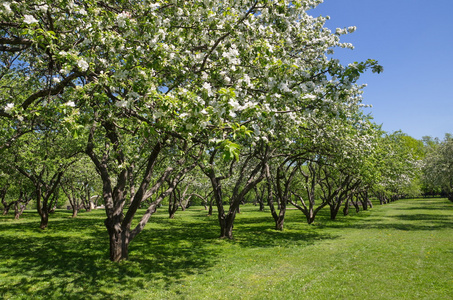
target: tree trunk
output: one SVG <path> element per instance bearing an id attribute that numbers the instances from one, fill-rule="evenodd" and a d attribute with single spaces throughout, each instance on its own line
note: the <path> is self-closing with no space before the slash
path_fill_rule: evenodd
<path id="1" fill-rule="evenodd" d="M 264 211 L 264 204 L 263 199 L 259 199 L 261 200 L 259 203 L 259 211 Z"/>
<path id="2" fill-rule="evenodd" d="M 128 249 L 129 243 L 127 239 L 126 240 L 125 235 L 120 232 L 114 232 L 110 234 L 110 260 L 114 262 L 118 262 L 122 260 L 127 260 L 128 258 Z"/>
<path id="3" fill-rule="evenodd" d="M 342 203 L 338 203 L 338 204 L 331 205 L 329 206 L 330 208 L 330 218 L 331 220 L 335 220 L 340 208 Z"/>
<path id="4" fill-rule="evenodd" d="M 344 216 L 347 216 L 349 213 L 349 206 L 350 208 L 349 202 L 349 198 L 348 198 L 345 203 L 345 205 L 343 211 Z"/>
<path id="5" fill-rule="evenodd" d="M 227 227 L 226 217 L 223 205 L 222 192 L 221 185 L 218 178 L 217 179 L 215 175 L 212 171 L 209 175 L 209 176 L 213 190 L 213 196 L 216 202 L 217 207 L 218 211 L 218 218 L 220 226 L 220 237 L 223 238 L 228 236 L 227 230 L 231 230 L 231 235 L 232 233 L 232 228 L 227 228 L 228 226 Z"/>
<path id="6" fill-rule="evenodd" d="M 121 223 L 113 220 L 106 219 L 105 224 L 108 231 L 110 244 L 110 260 L 114 262 L 118 262 L 122 260 L 128 260 L 128 247 L 130 242 L 129 238 L 130 230 L 125 228 L 121 228 Z"/>
<path id="7" fill-rule="evenodd" d="M 351 202 L 355 208 L 357 213 L 359 213 L 360 209 L 358 203 L 359 201 L 357 200 L 355 201 L 351 199 Z"/>
<path id="8" fill-rule="evenodd" d="M 266 185 L 263 185 L 261 189 L 261 191 L 259 188 L 255 187 L 255 192 L 256 196 L 254 204 L 255 206 L 257 202 L 259 205 L 259 211 L 264 211 L 264 193 L 266 189 Z"/>
<path id="9" fill-rule="evenodd" d="M 282 216 L 282 211 L 281 209 L 279 217 L 275 221 L 276 226 L 275 229 L 279 231 L 283 231 L 285 218 L 285 216 L 284 212 Z M 286 209 L 285 210 L 286 212 Z"/>
<path id="10" fill-rule="evenodd" d="M 10 203 L 9 205 L 5 205 L 4 203 L 3 215 L 7 215 L 9 211 L 10 207 Z"/>
<path id="11" fill-rule="evenodd" d="M 21 190 L 20 195 L 18 200 L 14 202 L 15 215 L 15 219 L 18 220 L 22 214 L 26 207 L 30 201 L 32 197 L 22 191 Z"/>
<path id="12" fill-rule="evenodd" d="M 364 211 L 368 210 L 368 199 L 364 196 L 362 196 L 360 201 L 362 205 L 362 207 Z"/>
<path id="13" fill-rule="evenodd" d="M 19 220 L 19 219 L 26 207 L 26 205 L 18 205 L 21 207 L 15 210 L 15 219 L 18 220 Z"/>
<path id="14" fill-rule="evenodd" d="M 174 219 L 175 214 L 177 210 L 177 207 L 176 203 L 172 203 L 174 204 L 169 204 L 169 210 L 168 208 L 169 213 L 169 217 L 170 219 Z"/>
<path id="15" fill-rule="evenodd" d="M 233 239 L 233 235 L 234 221 L 236 214 L 237 209 L 233 209 L 232 211 L 231 209 L 224 219 L 224 220 L 225 221 L 220 223 L 221 227 L 221 234 L 220 238 L 224 238 Z"/>
<path id="16" fill-rule="evenodd" d="M 176 195 L 173 194 L 175 193 L 171 193 L 169 196 L 169 205 L 168 209 L 169 217 L 170 219 L 174 219 L 175 214 L 178 208 L 178 204 L 176 199 Z"/>
<path id="17" fill-rule="evenodd" d="M 16 201 L 14 206 L 15 210 L 15 219 L 18 220 L 20 216 L 21 212 L 20 208 L 19 210 L 20 202 L 18 201 Z"/>
<path id="18" fill-rule="evenodd" d="M 212 206 L 213 202 L 213 199 L 211 199 L 211 202 L 210 200 L 209 205 L 208 216 L 212 216 L 213 210 L 213 204 Z"/>
<path id="19" fill-rule="evenodd" d="M 3 215 L 6 215 L 8 213 L 11 204 L 8 205 L 5 200 L 6 195 L 8 188 L 8 187 L 7 187 L 0 190 L 0 195 L 1 201 L 4 207 L 3 211 Z"/>
<path id="20" fill-rule="evenodd" d="M 307 222 L 309 225 L 313 223 L 314 222 L 315 216 L 314 211 L 312 206 L 310 205 L 309 209 L 308 210 L 305 215 L 307 220 Z"/>
<path id="21" fill-rule="evenodd" d="M 49 215 L 47 211 L 48 210 L 42 210 L 41 216 L 40 229 L 44 229 L 47 228 L 48 225 Z"/>
<path id="22" fill-rule="evenodd" d="M 268 204 L 271 211 L 271 214 L 274 220 L 275 224 L 275 229 L 279 231 L 283 231 L 285 217 L 286 211 L 286 205 L 283 206 L 285 207 L 280 207 L 279 213 L 276 212 L 273 199 L 274 199 L 272 188 L 271 184 L 269 183 L 267 184 L 268 188 Z"/>
<path id="23" fill-rule="evenodd" d="M 281 201 L 280 210 L 278 215 L 276 219 L 274 216 L 275 225 L 276 225 L 275 229 L 279 231 L 283 231 L 284 224 L 286 212 L 286 204 L 287 200 L 285 198 L 284 201 Z"/>

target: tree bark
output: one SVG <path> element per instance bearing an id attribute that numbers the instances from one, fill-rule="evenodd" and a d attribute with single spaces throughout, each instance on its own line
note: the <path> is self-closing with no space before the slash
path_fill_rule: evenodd
<path id="1" fill-rule="evenodd" d="M 40 216 L 41 216 L 40 229 L 44 229 L 47 228 L 48 224 L 49 216 L 49 214 L 47 210 L 42 210 L 42 212 Z"/>
<path id="2" fill-rule="evenodd" d="M 362 205 L 362 207 L 364 211 L 368 210 L 368 207 L 369 201 L 367 193 L 363 192 L 361 193 L 360 194 L 360 201 Z"/>
<path id="3" fill-rule="evenodd" d="M 234 222 L 236 214 L 236 210 L 231 211 L 231 209 L 228 214 L 225 218 L 225 219 L 223 227 L 221 227 L 221 233 L 220 237 L 223 238 L 233 239 L 233 234 Z"/>
<path id="4" fill-rule="evenodd" d="M 279 231 L 283 231 L 285 218 L 286 208 L 285 209 L 281 209 L 280 212 L 279 217 L 275 221 L 276 225 L 275 229 Z"/>
<path id="5" fill-rule="evenodd" d="M 23 212 L 26 206 L 27 205 L 21 205 L 20 202 L 16 202 L 15 207 L 15 219 L 18 220 L 19 220 L 19 219 Z"/>
<path id="6" fill-rule="evenodd" d="M 174 219 L 175 214 L 178 208 L 178 204 L 177 202 L 175 193 L 174 192 L 169 195 L 169 208 L 168 206 L 169 217 L 170 219 Z"/>
<path id="7" fill-rule="evenodd" d="M 218 177 L 217 179 L 215 175 L 212 171 L 212 173 L 210 176 L 211 183 L 213 190 L 213 194 L 218 210 L 218 217 L 220 228 L 220 237 L 222 238 L 227 236 L 226 231 L 227 224 L 226 223 L 226 218 L 224 209 L 223 205 L 222 192 L 220 183 Z"/>
<path id="8" fill-rule="evenodd" d="M 340 208 L 342 204 L 342 202 L 337 202 L 333 205 L 330 205 L 330 218 L 331 220 L 335 220 Z"/>
<path id="9" fill-rule="evenodd" d="M 272 190 L 272 186 L 270 182 L 268 182 L 268 205 L 270 209 L 272 217 L 273 217 L 275 224 L 275 230 L 281 231 L 283 230 L 286 211 L 286 206 L 285 204 L 283 208 L 280 204 L 279 208 L 279 213 L 276 212 L 273 199 L 274 199 L 273 191 Z"/>
<path id="10" fill-rule="evenodd" d="M 3 215 L 6 215 L 8 212 L 12 203 L 8 204 L 5 200 L 5 199 L 7 192 L 9 186 L 7 185 L 6 187 L 0 190 L 0 195 L 1 201 L 3 205 Z"/>
<path id="11" fill-rule="evenodd" d="M 211 198 L 210 202 L 209 200 L 209 205 L 208 216 L 212 216 L 213 210 L 213 202 L 214 198 Z"/>
<path id="12" fill-rule="evenodd" d="M 345 203 L 345 205 L 343 211 L 344 216 L 347 216 L 349 213 L 349 205 L 350 207 L 349 202 L 349 198 L 348 198 Z"/>
<path id="13" fill-rule="evenodd" d="M 7 215 L 9 211 L 12 204 L 13 203 L 5 204 L 7 203 L 2 204 L 4 205 L 3 211 L 3 215 Z"/>
<path id="14" fill-rule="evenodd" d="M 114 262 L 119 262 L 119 261 L 128 259 L 128 247 L 130 242 L 129 237 L 131 231 L 126 228 L 121 228 L 121 221 L 122 217 L 117 217 L 105 220 L 105 225 L 107 229 L 109 235 L 110 247 L 110 260 Z"/>

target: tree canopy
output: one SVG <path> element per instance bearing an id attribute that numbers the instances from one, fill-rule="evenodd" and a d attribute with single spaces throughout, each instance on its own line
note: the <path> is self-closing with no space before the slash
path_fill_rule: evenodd
<path id="1" fill-rule="evenodd" d="M 419 143 L 398 133 L 386 135 L 362 110 L 362 86 L 356 82 L 365 70 L 379 73 L 384 69 L 374 60 L 344 64 L 334 56 L 336 48 L 354 48 L 350 44 L 340 42 L 341 36 L 355 32 L 355 26 L 332 31 L 325 26 L 326 17 L 312 17 L 309 11 L 322 1 L 316 0 L 292 1 L 105 1 L 6 1 L 0 14 L 0 112 L 2 152 L 17 153 L 17 170 L 34 183 L 45 167 L 56 172 L 48 175 L 50 187 L 44 197 L 50 198 L 60 184 L 68 197 L 89 197 L 91 191 L 101 189 L 106 212 L 105 224 L 110 238 L 110 258 L 115 261 L 128 258 L 128 245 L 141 231 L 165 198 L 181 195 L 179 187 L 190 177 L 193 181 L 204 182 L 204 196 L 194 190 L 192 194 L 202 198 L 211 194 L 217 206 L 221 237 L 233 238 L 233 223 L 240 206 L 252 191 L 267 196 L 269 205 L 278 204 L 279 214 L 273 209 L 277 229 L 282 229 L 286 203 L 292 203 L 301 208 L 310 224 L 314 219 L 315 201 L 322 207 L 330 205 L 333 219 L 341 205 L 360 198 L 366 208 L 369 192 L 384 192 L 401 197 L 400 185 L 414 177 L 415 160 L 424 156 Z M 89 187 L 86 176 L 98 176 L 98 187 Z M 135 220 L 138 208 L 146 207 L 145 213 Z M 38 152 L 27 162 L 24 154 Z M 86 190 L 75 189 L 72 185 L 82 185 Z M 87 157 L 75 160 L 83 152 Z M 83 164 L 92 164 L 82 172 Z"/>

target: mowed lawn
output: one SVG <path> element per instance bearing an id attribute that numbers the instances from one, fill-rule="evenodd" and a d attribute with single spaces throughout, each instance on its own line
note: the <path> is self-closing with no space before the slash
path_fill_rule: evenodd
<path id="1" fill-rule="evenodd" d="M 237 218 L 234 230 L 235 240 L 218 240 L 219 231 L 216 216 L 208 217 L 202 207 L 193 207 L 184 212 L 178 211 L 175 219 L 169 219 L 164 207 L 152 218 L 146 228 L 131 244 L 129 261 L 114 264 L 108 260 L 108 237 L 103 223 L 104 211 L 81 213 L 74 219 L 70 218 L 72 212 L 60 210 L 51 216 L 48 230 L 39 230 L 39 219 L 36 212 L 27 210 L 19 221 L 13 220 L 12 215 L 0 216 L 0 298 L 7 299 L 453 299 L 453 204 L 445 199 L 417 199 L 399 201 L 356 214 L 353 210 L 349 217 L 340 216 L 334 221 L 328 220 L 328 210 L 323 211 L 313 225 L 307 225 L 301 212 L 289 209 L 284 232 L 273 231 L 273 223 L 269 210 L 260 213 L 257 207 L 245 206 Z"/>

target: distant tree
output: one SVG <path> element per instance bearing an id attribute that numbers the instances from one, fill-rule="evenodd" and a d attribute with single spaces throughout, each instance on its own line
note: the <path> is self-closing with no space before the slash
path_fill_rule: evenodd
<path id="1" fill-rule="evenodd" d="M 275 170 L 271 170 L 270 166 L 268 167 L 266 176 L 268 189 L 268 199 L 267 203 L 269 207 L 275 223 L 275 230 L 283 230 L 287 206 L 292 196 L 293 186 L 296 175 L 299 171 L 301 160 L 290 156 L 278 162 L 274 160 L 276 164 Z M 274 205 L 277 204 L 277 209 Z"/>
<path id="2" fill-rule="evenodd" d="M 28 134 L 19 141 L 14 144 L 13 148 L 8 150 L 13 151 L 15 159 L 14 164 L 15 169 L 22 175 L 30 181 L 34 188 L 34 192 L 36 199 L 37 210 L 41 218 L 40 228 L 44 229 L 48 226 L 49 214 L 56 208 L 59 197 L 58 191 L 61 179 L 68 166 L 74 163 L 78 159 L 76 156 L 81 150 L 80 146 L 73 140 L 71 136 L 61 132 L 57 126 L 49 130 L 36 131 L 32 134 Z"/>
<path id="3" fill-rule="evenodd" d="M 446 195 L 449 200 L 453 201 L 453 136 L 449 134 L 446 134 L 444 140 L 435 145 L 433 145 L 429 148 L 424 161 L 423 172 L 423 179 L 427 186 L 431 186 L 433 188 L 438 188 Z"/>
<path id="4" fill-rule="evenodd" d="M 76 217 L 79 210 L 83 207 L 86 211 L 90 211 L 94 204 L 92 200 L 93 196 L 99 195 L 102 189 L 102 185 L 97 174 L 93 164 L 87 156 L 84 155 L 79 157 L 77 161 L 68 168 L 63 177 L 60 184 L 61 187 L 68 200 L 73 211 L 73 217 Z"/>
<path id="5" fill-rule="evenodd" d="M 198 163 L 201 170 L 210 180 L 214 198 L 218 211 L 218 217 L 220 228 L 220 237 L 233 239 L 233 226 L 235 218 L 241 204 L 243 204 L 246 195 L 259 183 L 266 177 L 266 168 L 269 158 L 269 149 L 263 143 L 260 147 L 250 148 L 239 157 L 236 153 L 237 145 L 230 147 L 228 152 L 219 151 L 219 148 L 214 148 L 203 162 L 201 159 Z M 224 182 L 229 179 L 233 187 L 229 199 L 225 197 L 225 193 L 223 188 Z M 224 203 L 229 203 L 229 208 L 225 210 Z"/>
<path id="6" fill-rule="evenodd" d="M 420 186 L 413 186 L 420 170 L 421 162 L 420 158 L 423 154 L 419 147 L 420 143 L 416 143 L 417 147 L 414 147 L 408 142 L 413 140 L 400 131 L 392 133 L 386 133 L 381 136 L 378 143 L 379 149 L 376 155 L 377 165 L 380 174 L 373 187 L 374 194 L 380 199 L 381 204 L 397 200 L 409 194 L 415 195 L 420 194 Z"/>

